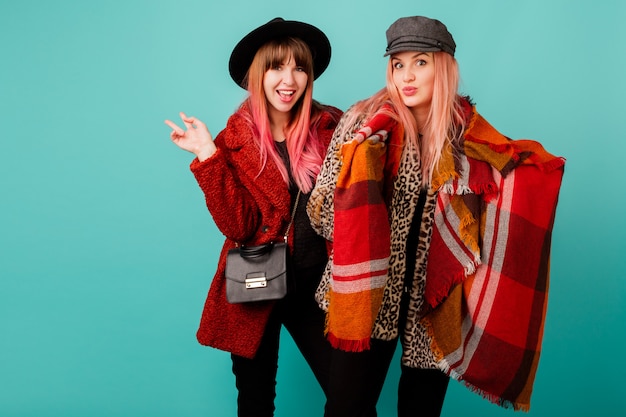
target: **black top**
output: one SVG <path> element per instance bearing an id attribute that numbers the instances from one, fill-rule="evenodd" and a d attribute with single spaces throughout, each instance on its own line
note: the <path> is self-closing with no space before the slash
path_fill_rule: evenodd
<path id="1" fill-rule="evenodd" d="M 422 216 L 426 200 L 426 190 L 421 190 L 418 201 L 407 238 L 406 249 L 406 267 L 404 281 L 404 289 L 401 301 L 399 325 L 400 329 L 404 328 L 406 320 L 408 307 L 410 300 L 410 294 L 413 283 L 416 263 L 417 247 L 418 247 Z"/>
<path id="2" fill-rule="evenodd" d="M 292 261 L 295 268 L 306 268 L 327 263 L 327 258 L 326 243 L 324 238 L 317 234 L 313 229 L 306 211 L 306 206 L 311 193 L 301 193 L 292 226 L 294 233 L 294 240 Z M 290 182 L 289 190 L 291 197 L 291 204 L 292 210 L 299 190 L 292 177 L 286 141 L 281 142 L 275 142 L 277 150 L 286 167 L 289 174 Z"/>

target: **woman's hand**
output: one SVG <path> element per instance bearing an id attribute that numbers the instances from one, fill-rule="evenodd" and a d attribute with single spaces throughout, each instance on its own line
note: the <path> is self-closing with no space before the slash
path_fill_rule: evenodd
<path id="1" fill-rule="evenodd" d="M 172 128 L 170 135 L 173 142 L 182 149 L 195 154 L 199 161 L 204 161 L 213 155 L 217 149 L 213 141 L 213 139 L 205 124 L 195 117 L 188 117 L 181 111 L 180 116 L 187 130 L 185 130 L 169 120 L 165 120 L 165 124 Z"/>

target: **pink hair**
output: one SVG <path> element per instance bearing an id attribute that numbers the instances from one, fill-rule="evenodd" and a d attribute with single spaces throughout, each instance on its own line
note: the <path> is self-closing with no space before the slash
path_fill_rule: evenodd
<path id="1" fill-rule="evenodd" d="M 421 141 L 421 158 L 424 176 L 430 181 L 440 159 L 443 148 L 448 143 L 457 146 L 460 134 L 464 131 L 465 121 L 458 94 L 460 76 L 457 61 L 453 56 L 445 52 L 433 52 L 435 71 L 433 95 L 429 114 L 423 131 L 428 141 Z M 391 74 L 388 70 L 388 87 Z"/>
<path id="2" fill-rule="evenodd" d="M 464 131 L 465 122 L 458 94 L 459 76 L 458 64 L 454 57 L 444 52 L 434 52 L 435 73 L 433 94 L 431 106 L 424 131 L 428 141 L 420 140 L 417 123 L 409 108 L 405 106 L 399 93 L 393 82 L 393 67 L 390 59 L 387 67 L 386 80 L 386 87 L 380 90 L 372 96 L 353 105 L 350 115 L 345 121 L 343 135 L 360 119 L 368 120 L 385 103 L 391 103 L 397 114 L 388 114 L 394 118 L 404 127 L 405 141 L 409 146 L 415 146 L 419 153 L 421 162 L 423 177 L 430 183 L 443 149 L 447 142 L 456 146 L 459 138 L 459 133 Z"/>
<path id="3" fill-rule="evenodd" d="M 290 159 L 291 175 L 298 188 L 304 192 L 309 192 L 313 187 L 315 178 L 319 172 L 325 151 L 323 144 L 317 134 L 317 123 L 321 115 L 321 106 L 312 99 L 313 81 L 313 60 L 309 49 L 305 42 L 297 38 L 288 37 L 270 41 L 263 45 L 257 52 L 247 74 L 247 81 L 249 96 L 246 100 L 250 110 L 249 114 L 244 113 L 252 128 L 260 150 L 260 173 L 266 165 L 268 158 L 274 161 L 280 172 L 285 183 L 289 184 L 289 174 L 286 167 L 276 149 L 274 139 L 271 134 L 269 117 L 267 108 L 268 104 L 263 87 L 263 78 L 267 70 L 293 58 L 298 66 L 303 67 L 308 76 L 307 85 L 303 95 L 292 109 L 290 122 L 287 128 L 287 147 Z"/>

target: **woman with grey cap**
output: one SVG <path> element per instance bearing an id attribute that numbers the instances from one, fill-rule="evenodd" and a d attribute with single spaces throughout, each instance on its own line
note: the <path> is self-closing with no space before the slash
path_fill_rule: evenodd
<path id="1" fill-rule="evenodd" d="M 421 16 L 400 18 L 387 29 L 387 87 L 351 107 L 340 120 L 307 207 L 314 229 L 332 243 L 332 252 L 316 297 L 327 313 L 327 337 L 335 349 L 330 383 L 350 387 L 352 397 L 376 403 L 398 341 L 402 344 L 401 374 L 398 391 L 398 416 L 440 416 L 450 376 L 463 382 L 474 391 L 502 406 L 527 411 L 541 346 L 548 284 L 550 238 L 565 159 L 548 154 L 537 141 L 508 139 L 487 123 L 468 97 L 458 95 L 459 71 L 454 55 L 457 44 L 442 22 Z M 360 415 L 377 415 L 369 410 Z"/>
<path id="2" fill-rule="evenodd" d="M 237 391 L 237 416 L 269 417 L 274 416 L 280 329 L 284 325 L 311 368 L 323 391 L 327 392 L 331 347 L 324 337 L 324 315 L 313 298 L 327 260 L 326 241 L 312 230 L 305 208 L 330 139 L 341 113 L 338 109 L 319 103 L 312 98 L 313 80 L 323 73 L 330 61 L 331 47 L 326 35 L 316 27 L 306 23 L 276 18 L 250 32 L 233 49 L 229 63 L 230 77 L 249 94 L 229 119 L 225 128 L 214 139 L 200 119 L 181 113 L 184 128 L 167 119 L 166 124 L 172 128 L 171 139 L 177 146 L 196 155 L 190 167 L 205 196 L 206 204 L 216 225 L 225 237 L 220 253 L 216 271 L 207 296 L 197 335 L 200 344 L 230 352 Z M 285 233 L 290 252 L 289 263 L 293 290 L 280 300 L 231 303 L 227 301 L 225 271 L 228 251 L 240 245 L 253 246 L 282 241 Z"/>

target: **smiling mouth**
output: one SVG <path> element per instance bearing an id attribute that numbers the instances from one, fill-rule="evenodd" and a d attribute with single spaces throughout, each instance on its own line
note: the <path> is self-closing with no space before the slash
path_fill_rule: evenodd
<path id="1" fill-rule="evenodd" d="M 278 94 L 282 97 L 288 98 L 293 96 L 295 93 L 295 91 L 293 90 L 277 90 Z"/>

